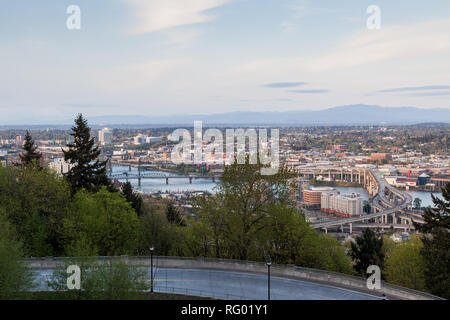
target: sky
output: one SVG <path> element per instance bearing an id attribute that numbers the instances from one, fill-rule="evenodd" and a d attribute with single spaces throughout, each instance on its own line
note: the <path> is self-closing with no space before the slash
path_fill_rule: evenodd
<path id="1" fill-rule="evenodd" d="M 413 106 L 423 108 L 450 108 L 450 0 L 340 0 L 69 0 L 5 0 L 0 3 L 0 124 L 64 121 L 81 112 L 87 116 L 116 115 L 156 115 L 205 114 L 238 111 L 273 111 L 318 110 L 340 105 L 363 104 L 387 106 Z M 67 21 L 73 14 L 66 11 L 71 4 L 80 7 L 80 29 L 67 29 Z M 372 4 L 380 8 L 380 29 L 369 29 L 366 24 L 371 15 L 367 10 Z"/>

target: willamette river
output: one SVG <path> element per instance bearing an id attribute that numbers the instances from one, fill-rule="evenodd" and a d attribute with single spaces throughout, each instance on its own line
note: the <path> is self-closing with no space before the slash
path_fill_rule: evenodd
<path id="1" fill-rule="evenodd" d="M 162 178 L 160 179 L 142 179 L 140 188 L 138 185 L 138 179 L 133 179 L 129 180 L 133 187 L 145 193 L 164 192 L 168 191 L 171 192 L 194 191 L 206 191 L 213 192 L 213 188 L 215 187 L 215 183 L 213 183 L 211 179 L 193 179 L 192 184 L 189 183 L 189 179 L 169 179 L 169 184 L 166 184 L 166 178 Z M 112 170 L 113 174 L 118 173 L 127 172 L 130 174 L 138 174 L 138 169 L 132 167 L 130 172 L 128 166 L 113 165 Z M 159 171 L 151 171 L 157 173 L 160 173 L 171 176 L 177 176 L 177 174 Z M 143 173 L 150 172 L 150 171 L 142 171 Z M 119 181 L 123 182 L 126 180 L 121 180 Z"/>
<path id="2" fill-rule="evenodd" d="M 132 185 L 144 193 L 164 192 L 168 191 L 171 192 L 194 191 L 205 191 L 214 192 L 215 183 L 210 179 L 196 179 L 192 181 L 192 184 L 189 183 L 189 179 L 169 179 L 169 183 L 167 186 L 165 178 L 159 179 L 141 179 L 141 187 L 138 186 L 138 180 L 130 180 Z M 359 193 L 364 200 L 369 200 L 369 195 L 366 189 L 357 187 L 334 187 L 343 194 Z M 418 198 L 422 199 L 422 206 L 433 206 L 431 195 L 431 192 L 417 191 L 409 191 L 413 199 Z M 127 172 L 134 174 L 138 174 L 138 168 L 131 168 L 131 172 L 129 172 L 128 166 L 124 166 L 114 165 L 112 169 L 113 173 L 118 173 Z M 158 171 L 153 172 L 161 173 L 172 176 L 176 176 L 177 174 Z M 443 196 L 439 193 L 434 193 L 435 196 Z"/>

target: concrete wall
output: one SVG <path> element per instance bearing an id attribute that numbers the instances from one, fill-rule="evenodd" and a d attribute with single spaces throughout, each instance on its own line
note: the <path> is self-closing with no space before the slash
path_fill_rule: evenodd
<path id="1" fill-rule="evenodd" d="M 274 276 L 316 282 L 351 289 L 358 291 L 381 295 L 384 294 L 391 298 L 409 300 L 439 300 L 440 298 L 427 293 L 393 285 L 387 283 L 382 281 L 380 290 L 368 290 L 366 284 L 366 279 L 348 275 L 326 271 L 299 267 L 292 265 L 285 266 L 279 265 L 271 265 L 271 275 Z M 256 262 L 221 259 L 193 258 L 169 257 L 158 257 L 158 268 L 202 269 L 217 270 L 221 270 L 233 272 L 241 272 L 267 274 L 267 267 L 264 263 Z M 25 260 L 30 268 L 35 269 L 53 269 L 68 262 L 69 258 L 62 258 L 46 257 L 44 258 L 31 258 Z M 123 256 L 119 257 L 98 257 L 98 259 L 107 263 L 111 260 L 122 260 L 134 265 L 150 266 L 150 257 L 134 257 Z M 156 257 L 154 257 L 154 263 L 156 263 Z"/>

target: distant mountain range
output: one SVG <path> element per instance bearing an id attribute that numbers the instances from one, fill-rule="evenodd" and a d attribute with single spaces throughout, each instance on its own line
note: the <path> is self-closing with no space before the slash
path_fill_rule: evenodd
<path id="1" fill-rule="evenodd" d="M 88 117 L 89 124 L 94 128 L 110 126 L 119 127 L 162 127 L 187 126 L 192 127 L 194 121 L 198 120 L 202 121 L 204 126 L 246 126 L 255 125 L 268 126 L 272 125 L 287 126 L 337 125 L 408 125 L 422 123 L 439 123 L 450 124 L 450 108 L 441 108 L 425 109 L 414 107 L 385 107 L 360 104 L 334 107 L 327 109 L 314 111 L 258 112 L 235 112 L 199 115 L 187 114 L 180 114 L 165 116 L 121 115 L 111 115 Z M 51 121 L 46 122 L 45 119 L 38 119 L 39 122 L 20 125 L 4 125 L 0 128 L 15 127 L 42 127 L 49 126 L 55 128 L 64 128 L 73 124 L 73 119 L 69 119 L 55 123 Z"/>
<path id="2" fill-rule="evenodd" d="M 152 117 L 135 115 L 91 117 L 88 121 L 92 124 L 103 125 L 117 125 L 122 124 L 135 125 L 142 124 L 165 125 L 187 125 L 192 126 L 195 120 L 203 121 L 204 125 L 287 125 L 298 126 L 321 125 L 369 125 L 392 124 L 403 125 L 430 122 L 450 123 L 450 109 L 440 108 L 428 109 L 424 109 L 413 107 L 385 107 L 365 105 L 349 105 L 314 111 L 261 112 L 234 112 L 204 115 L 187 115 L 157 116 Z"/>

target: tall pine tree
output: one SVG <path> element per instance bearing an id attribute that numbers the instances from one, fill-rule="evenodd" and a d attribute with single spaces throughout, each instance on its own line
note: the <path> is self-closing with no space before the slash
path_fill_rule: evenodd
<path id="1" fill-rule="evenodd" d="M 444 199 L 441 199 L 432 195 L 432 199 L 434 204 L 434 208 L 427 207 L 423 216 L 424 220 L 424 224 L 414 223 L 415 228 L 423 234 L 422 239 L 423 245 L 421 253 L 425 261 L 425 280 L 427 289 L 434 294 L 450 300 L 450 207 L 450 183 L 447 183 L 442 189 L 442 195 Z"/>
<path id="2" fill-rule="evenodd" d="M 133 191 L 133 188 L 130 182 L 127 182 L 122 185 L 122 188 L 121 192 L 122 194 L 131 205 L 134 210 L 135 210 L 137 215 L 140 216 L 143 212 L 143 201 L 141 196 Z"/>
<path id="3" fill-rule="evenodd" d="M 39 163 L 41 158 L 41 153 L 37 152 L 37 147 L 29 131 L 27 130 L 25 137 L 25 141 L 23 147 L 25 152 L 21 154 L 20 155 L 22 165 L 27 166 L 32 164 L 37 165 L 41 164 Z"/>
<path id="4" fill-rule="evenodd" d="M 383 244 L 383 238 L 378 239 L 374 231 L 367 228 L 363 231 L 362 236 L 356 237 L 356 243 L 352 242 L 351 245 L 350 255 L 355 263 L 354 268 L 359 275 L 366 276 L 367 268 L 371 265 L 376 265 L 383 270 L 384 254 L 382 250 Z"/>
<path id="5" fill-rule="evenodd" d="M 91 138 L 90 129 L 87 124 L 87 122 L 80 113 L 75 120 L 75 126 L 73 126 L 71 135 L 73 138 L 73 142 L 67 144 L 68 150 L 63 150 L 65 162 L 66 161 L 74 165 L 66 175 L 66 177 L 71 186 L 73 194 L 79 190 L 84 189 L 91 191 L 98 191 L 101 186 L 106 186 L 110 187 L 110 182 L 106 174 L 107 161 L 100 161 L 98 158 L 101 152 L 98 146 L 94 145 L 94 138 Z"/>

